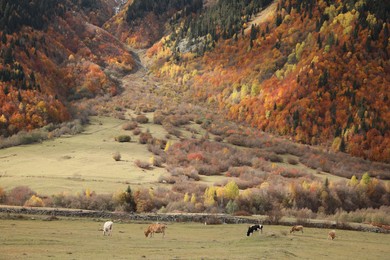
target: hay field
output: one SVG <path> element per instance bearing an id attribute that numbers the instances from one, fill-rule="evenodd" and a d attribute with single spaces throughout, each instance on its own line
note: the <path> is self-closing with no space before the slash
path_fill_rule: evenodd
<path id="1" fill-rule="evenodd" d="M 114 228 L 112 237 L 104 237 L 99 229 L 102 227 L 104 220 L 81 219 L 61 219 L 57 221 L 44 221 L 38 218 L 34 220 L 12 220 L 8 219 L 0 221 L 0 246 L 1 250 L 0 259 L 295 259 L 387 259 L 390 254 L 390 236 L 385 234 L 367 233 L 352 231 L 337 230 L 337 238 L 333 241 L 327 239 L 327 229 L 305 228 L 304 233 L 288 234 L 289 227 L 283 226 L 265 226 L 262 234 L 257 233 L 250 237 L 246 236 L 247 224 L 204 225 L 199 223 L 169 223 L 164 240 L 161 234 L 156 234 L 154 238 L 145 238 L 143 230 L 147 227 L 147 223 L 123 223 L 114 222 Z"/>

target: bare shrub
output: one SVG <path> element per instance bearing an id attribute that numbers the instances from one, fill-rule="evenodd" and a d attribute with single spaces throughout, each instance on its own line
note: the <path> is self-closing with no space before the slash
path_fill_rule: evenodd
<path id="1" fill-rule="evenodd" d="M 266 152 L 262 154 L 262 156 L 265 160 L 270 161 L 275 163 L 279 163 L 283 162 L 283 158 L 280 156 L 272 152 Z"/>
<path id="2" fill-rule="evenodd" d="M 88 205 L 87 209 L 93 210 L 108 211 L 114 211 L 116 206 L 111 194 L 100 194 L 92 196 L 88 199 Z"/>
<path id="3" fill-rule="evenodd" d="M 287 152 L 286 148 L 281 145 L 282 144 L 278 144 L 273 146 L 272 146 L 268 148 L 267 147 L 267 151 L 273 152 L 274 153 L 280 155 L 286 154 Z"/>
<path id="4" fill-rule="evenodd" d="M 122 135 L 115 137 L 115 141 L 122 142 L 129 142 L 131 141 L 131 137 L 128 135 Z"/>
<path id="5" fill-rule="evenodd" d="M 140 134 L 139 137 L 139 143 L 142 144 L 146 144 L 151 142 L 153 138 L 153 137 L 150 133 L 146 132 L 144 132 Z"/>
<path id="6" fill-rule="evenodd" d="M 244 190 L 256 186 L 256 184 L 255 184 L 250 180 L 246 180 L 239 179 L 235 180 L 235 181 L 240 190 Z"/>
<path id="7" fill-rule="evenodd" d="M 297 217 L 297 223 L 302 225 L 307 223 L 309 219 L 315 218 L 315 214 L 313 213 L 311 209 L 305 208 L 297 210 L 296 219 Z"/>
<path id="8" fill-rule="evenodd" d="M 147 146 L 148 151 L 149 151 L 155 155 L 161 156 L 165 153 L 164 152 L 161 148 L 160 145 L 152 144 L 149 143 Z"/>
<path id="9" fill-rule="evenodd" d="M 208 131 L 214 135 L 221 136 L 225 135 L 226 131 L 226 127 L 221 127 L 221 125 L 213 124 L 212 123 L 208 129 Z"/>
<path id="10" fill-rule="evenodd" d="M 138 128 L 136 128 L 133 130 L 133 134 L 136 136 L 140 134 L 142 132 L 140 128 L 136 127 Z"/>
<path id="11" fill-rule="evenodd" d="M 6 198 L 6 204 L 10 205 L 23 206 L 26 201 L 33 195 L 36 195 L 36 193 L 28 187 L 26 186 L 17 186 L 9 191 Z"/>
<path id="12" fill-rule="evenodd" d="M 287 160 L 288 163 L 292 165 L 297 165 L 299 163 L 298 160 L 294 159 L 296 158 L 289 157 Z"/>
<path id="13" fill-rule="evenodd" d="M 223 142 L 224 138 L 221 136 L 215 136 L 214 139 L 216 142 Z"/>
<path id="14" fill-rule="evenodd" d="M 250 168 L 246 166 L 242 166 L 238 167 L 229 167 L 228 172 L 225 174 L 229 177 L 239 177 L 247 171 L 249 171 Z"/>
<path id="15" fill-rule="evenodd" d="M 151 169 L 151 164 L 149 162 L 138 160 L 137 160 L 134 162 L 136 166 L 143 169 L 147 169 L 147 170 Z"/>
<path id="16" fill-rule="evenodd" d="M 226 138 L 226 141 L 234 145 L 252 148 L 262 148 L 263 146 L 263 142 L 262 140 L 255 137 L 251 137 L 246 135 L 238 134 L 232 134 Z"/>
<path id="17" fill-rule="evenodd" d="M 119 112 L 115 111 L 112 116 L 115 118 L 122 120 L 126 120 L 126 117 L 124 112 L 122 111 Z"/>
<path id="18" fill-rule="evenodd" d="M 207 187 L 206 185 L 202 185 L 198 184 L 193 181 L 189 180 L 190 179 L 186 176 L 181 175 L 177 177 L 177 181 L 172 187 L 172 191 L 179 193 L 184 195 L 185 193 L 192 194 L 196 194 L 196 197 L 201 198 L 203 195 Z"/>
<path id="19" fill-rule="evenodd" d="M 131 121 L 132 122 L 128 122 L 122 125 L 122 129 L 125 130 L 133 130 L 138 126 L 137 122 Z"/>
<path id="20" fill-rule="evenodd" d="M 165 149 L 165 148 L 167 144 L 167 140 L 163 139 L 153 138 L 150 143 L 153 145 L 159 146 L 161 149 Z"/>
<path id="21" fill-rule="evenodd" d="M 157 156 L 153 156 L 151 159 L 151 164 L 156 167 L 162 167 L 164 161 L 161 157 Z"/>
<path id="22" fill-rule="evenodd" d="M 82 124 L 85 123 L 89 122 L 87 121 L 89 120 L 85 119 L 84 122 L 81 120 L 76 120 L 69 122 L 63 123 L 57 128 L 51 132 L 51 136 L 53 137 L 57 137 L 68 134 L 73 135 L 80 133 L 83 131 L 83 127 Z"/>
<path id="23" fill-rule="evenodd" d="M 162 125 L 163 121 L 164 121 L 165 117 L 162 113 L 161 111 L 156 111 L 155 113 L 154 111 L 153 118 L 153 123 L 155 124 Z"/>
<path id="24" fill-rule="evenodd" d="M 30 132 L 22 131 L 21 131 L 17 134 L 7 138 L 1 138 L 0 136 L 0 148 L 3 148 L 15 146 L 40 142 L 49 138 L 47 132 L 43 129 L 37 129 Z"/>
<path id="25" fill-rule="evenodd" d="M 268 221 L 272 224 L 278 224 L 283 216 L 283 214 L 281 210 L 277 207 L 275 207 L 270 211 L 268 213 Z"/>
<path id="26" fill-rule="evenodd" d="M 185 130 L 195 135 L 196 134 L 200 134 L 200 132 L 196 129 L 192 127 L 188 126 L 184 127 Z"/>
<path id="27" fill-rule="evenodd" d="M 158 182 L 161 183 L 168 184 L 172 184 L 176 183 L 177 179 L 177 177 L 175 176 L 173 176 L 169 174 L 164 174 L 166 175 L 160 175 L 159 179 L 158 177 Z"/>
<path id="28" fill-rule="evenodd" d="M 180 126 L 188 124 L 192 119 L 193 121 L 193 116 L 189 115 L 171 115 L 166 118 L 166 119 L 170 124 L 177 127 Z"/>
<path id="29" fill-rule="evenodd" d="M 121 154 L 119 152 L 115 152 L 113 155 L 113 159 L 116 161 L 120 161 L 121 159 Z"/>
<path id="30" fill-rule="evenodd" d="M 200 179 L 200 177 L 197 170 L 195 168 L 191 167 L 185 167 L 187 168 L 181 167 L 177 167 L 169 169 L 170 173 L 175 176 L 179 176 L 182 175 L 187 177 L 190 179 L 194 179 L 192 180 L 199 181 Z"/>
<path id="31" fill-rule="evenodd" d="M 171 124 L 169 123 L 164 122 L 163 125 L 164 129 L 168 132 L 168 134 L 178 137 L 179 139 L 182 135 L 181 131 Z"/>
<path id="32" fill-rule="evenodd" d="M 342 210 L 338 210 L 335 215 L 335 218 L 338 222 L 343 223 L 351 222 L 360 223 L 371 223 L 376 226 L 386 225 L 390 225 L 390 207 L 388 206 L 382 206 L 378 209 L 369 208 L 367 209 L 359 209 L 355 211 L 347 212 Z"/>
<path id="33" fill-rule="evenodd" d="M 203 123 L 203 122 L 202 118 L 196 118 L 195 121 L 195 123 L 199 125 Z"/>
<path id="34" fill-rule="evenodd" d="M 252 154 L 249 152 L 239 151 L 237 151 L 231 155 L 229 159 L 231 165 L 234 166 L 252 166 Z"/>
<path id="35" fill-rule="evenodd" d="M 219 175 L 222 173 L 217 165 L 213 165 L 203 164 L 203 163 L 195 166 L 195 167 L 200 175 L 212 176 L 213 175 Z"/>
<path id="36" fill-rule="evenodd" d="M 309 167 L 309 168 L 321 170 L 325 172 L 331 172 L 332 166 L 332 161 L 336 158 L 330 158 L 330 156 L 325 156 L 323 153 L 322 155 L 318 152 L 316 152 L 311 154 L 307 152 L 304 156 L 300 157 L 300 162 L 305 165 Z"/>
<path id="37" fill-rule="evenodd" d="M 272 163 L 268 161 L 267 161 L 263 158 L 253 158 L 252 161 L 252 167 L 258 170 L 260 170 L 266 172 L 271 172 L 272 170 Z"/>
<path id="38" fill-rule="evenodd" d="M 1 186 L 0 189 L 0 203 L 4 203 L 6 199 L 7 195 L 5 191 Z"/>
<path id="39" fill-rule="evenodd" d="M 144 115 L 138 115 L 135 119 L 136 122 L 141 124 L 145 124 L 149 122 L 149 119 Z"/>
<path id="40" fill-rule="evenodd" d="M 303 177 L 308 175 L 307 173 L 302 171 L 303 170 L 296 169 L 292 169 L 282 168 L 280 175 L 286 178 L 296 178 Z"/>
<path id="41" fill-rule="evenodd" d="M 149 104 L 145 104 L 141 106 L 141 111 L 144 113 L 150 113 L 155 111 L 156 109 L 153 105 Z"/>

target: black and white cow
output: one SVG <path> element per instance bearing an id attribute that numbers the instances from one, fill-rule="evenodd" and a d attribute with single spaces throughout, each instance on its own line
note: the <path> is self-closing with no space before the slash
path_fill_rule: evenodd
<path id="1" fill-rule="evenodd" d="M 252 225 L 248 227 L 247 236 L 250 236 L 253 232 L 258 231 L 260 231 L 262 234 L 263 225 L 257 224 L 256 225 Z"/>

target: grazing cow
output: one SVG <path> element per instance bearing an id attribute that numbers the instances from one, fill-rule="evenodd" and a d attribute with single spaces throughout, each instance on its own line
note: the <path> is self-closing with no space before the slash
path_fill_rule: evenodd
<path id="1" fill-rule="evenodd" d="M 248 227 L 247 236 L 250 236 L 253 232 L 261 230 L 260 231 L 262 234 L 263 225 L 257 224 L 256 225 L 252 225 Z"/>
<path id="2" fill-rule="evenodd" d="M 154 233 L 160 233 L 164 234 L 162 235 L 163 239 L 165 236 L 165 229 L 168 227 L 164 224 L 156 223 L 148 226 L 148 227 L 144 232 L 145 236 L 148 237 L 150 233 L 150 237 L 153 237 Z"/>
<path id="3" fill-rule="evenodd" d="M 108 221 L 104 223 L 103 230 L 103 234 L 105 237 L 106 233 L 109 237 L 110 236 L 112 235 L 113 226 L 113 222 L 112 221 Z"/>
<path id="4" fill-rule="evenodd" d="M 329 232 L 328 235 L 328 239 L 334 240 L 336 236 L 336 232 L 337 231 L 333 230 Z"/>
<path id="5" fill-rule="evenodd" d="M 294 225 L 290 231 L 290 233 L 292 233 L 296 231 L 301 231 L 303 234 L 303 226 L 301 225 L 295 225 L 295 227 Z"/>

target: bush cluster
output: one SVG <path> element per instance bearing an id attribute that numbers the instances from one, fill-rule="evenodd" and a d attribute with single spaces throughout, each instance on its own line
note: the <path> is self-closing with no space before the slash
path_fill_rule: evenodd
<path id="1" fill-rule="evenodd" d="M 138 115 L 135 119 L 136 122 L 141 124 L 145 124 L 149 122 L 148 116 L 147 118 L 145 115 Z"/>
<path id="2" fill-rule="evenodd" d="M 129 142 L 131 141 L 131 137 L 128 135 L 120 135 L 116 137 L 115 136 L 115 141 L 122 142 Z"/>

